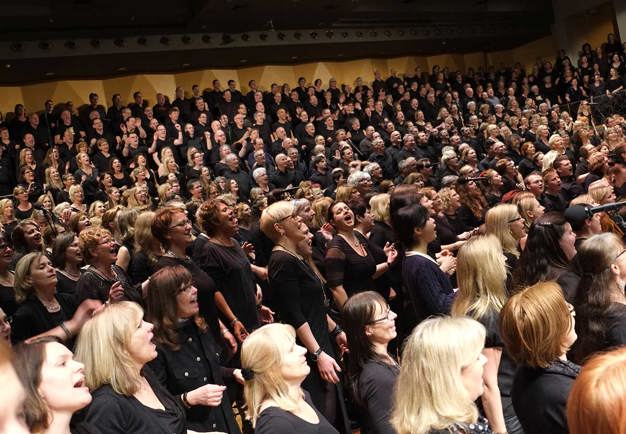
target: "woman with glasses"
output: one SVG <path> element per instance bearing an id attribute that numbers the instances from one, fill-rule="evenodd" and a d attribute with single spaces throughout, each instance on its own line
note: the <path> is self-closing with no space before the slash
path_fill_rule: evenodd
<path id="1" fill-rule="evenodd" d="M 553 282 L 540 282 L 511 296 L 501 311 L 500 328 L 506 349 L 518 366 L 513 382 L 512 393 L 512 402 L 518 418 L 525 432 L 536 434 L 567 434 L 566 403 L 571 387 L 579 372 L 580 366 L 567 359 L 567 353 L 576 340 L 574 307 L 565 301 L 561 287 Z"/>
<path id="2" fill-rule="evenodd" d="M 576 331 L 578 335 L 578 339 L 572 349 L 571 354 L 573 360 L 581 364 L 594 353 L 614 347 L 626 345 L 626 297 L 624 293 L 624 286 L 626 282 L 626 253 L 622 240 L 612 233 L 602 233 L 589 238 L 580 245 L 578 252 L 577 261 L 581 277 L 573 304 L 577 311 Z"/>
<path id="3" fill-rule="evenodd" d="M 233 433 L 240 432 L 233 415 L 232 408 L 224 383 L 223 375 L 227 374 L 232 378 L 234 372 L 240 381 L 243 381 L 240 370 L 222 368 L 220 359 L 217 355 L 222 350 L 210 331 L 208 320 L 200 311 L 199 302 L 199 292 L 193 283 L 193 276 L 182 265 L 163 267 L 152 275 L 148 287 L 146 305 L 146 320 L 153 324 L 154 341 L 158 355 L 149 365 L 164 386 L 175 396 L 180 396 L 185 408 L 188 429 L 199 432 L 215 431 Z"/>
<path id="4" fill-rule="evenodd" d="M 511 270 L 515 268 L 520 254 L 519 243 L 522 238 L 526 236 L 525 225 L 525 219 L 520 215 L 516 206 L 511 204 L 500 204 L 488 210 L 485 219 L 485 224 L 486 234 L 491 234 L 495 236 L 499 242 L 503 253 L 506 257 L 507 265 Z"/>
<path id="5" fill-rule="evenodd" d="M 346 354 L 346 369 L 351 395 L 358 405 L 361 422 L 361 433 L 382 434 L 394 434 L 395 432 L 389 421 L 392 403 L 389 397 L 392 393 L 400 368 L 394 357 L 390 355 L 387 348 L 390 341 L 396 338 L 395 314 L 381 295 L 371 290 L 351 296 L 343 307 L 342 317 L 347 336 L 350 352 Z"/>
<path id="6" fill-rule="evenodd" d="M 154 267 L 155 271 L 164 267 L 183 266 L 191 275 L 193 284 L 198 290 L 198 300 L 200 312 L 207 322 L 215 341 L 225 348 L 230 348 L 233 354 L 237 349 L 237 342 L 234 336 L 218 317 L 217 308 L 215 298 L 216 286 L 214 280 L 193 261 L 186 253 L 193 240 L 192 231 L 192 225 L 185 211 L 180 208 L 171 206 L 157 209 L 152 224 L 152 233 L 156 242 L 160 245 L 161 254 L 158 258 Z"/>
<path id="7" fill-rule="evenodd" d="M 343 403 L 341 391 L 336 385 L 340 380 L 339 376 L 340 368 L 335 359 L 335 353 L 332 341 L 345 350 L 346 345 L 345 332 L 328 316 L 328 303 L 325 292 L 325 281 L 312 260 L 312 235 L 298 215 L 295 201 L 278 201 L 263 211 L 260 223 L 261 230 L 275 243 L 268 266 L 269 281 L 276 301 L 276 310 L 282 320 L 294 327 L 298 343 L 305 347 L 308 353 L 307 362 L 312 370 L 301 386 L 310 393 L 313 403 L 330 422 L 337 420 L 338 409 L 343 410 L 343 406 L 337 406 Z"/>
<path id="8" fill-rule="evenodd" d="M 141 293 L 131 285 L 129 277 L 123 269 L 115 264 L 117 257 L 117 244 L 109 231 L 100 227 L 91 226 L 82 231 L 79 236 L 79 245 L 85 261 L 88 266 L 81 275 L 77 282 L 76 291 L 77 300 L 94 299 L 102 302 L 126 300 L 141 302 Z"/>

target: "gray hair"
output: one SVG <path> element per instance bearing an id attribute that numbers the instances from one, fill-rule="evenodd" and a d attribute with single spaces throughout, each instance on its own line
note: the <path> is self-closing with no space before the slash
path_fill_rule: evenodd
<path id="1" fill-rule="evenodd" d="M 371 178 L 370 174 L 363 171 L 355 171 L 348 177 L 347 182 L 348 186 L 356 187 L 359 183 L 360 182 L 364 180 L 371 180 Z"/>
<path id="2" fill-rule="evenodd" d="M 267 172 L 265 168 L 263 167 L 259 167 L 255 169 L 254 170 L 252 174 L 253 179 L 256 180 L 256 179 L 264 174 L 267 174 Z"/>

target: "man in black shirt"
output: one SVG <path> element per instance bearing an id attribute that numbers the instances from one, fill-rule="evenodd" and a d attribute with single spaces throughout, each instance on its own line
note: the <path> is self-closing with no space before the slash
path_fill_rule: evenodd
<path id="1" fill-rule="evenodd" d="M 138 91 L 133 93 L 134 102 L 128 105 L 131 111 L 133 116 L 139 117 L 143 114 L 143 110 L 149 103 L 143 99 L 142 93 Z"/>
<path id="2" fill-rule="evenodd" d="M 279 153 L 275 158 L 276 167 L 276 171 L 270 175 L 270 183 L 277 188 L 282 189 L 288 188 L 294 186 L 295 179 L 295 175 L 294 171 L 289 169 L 291 162 L 288 156 L 283 153 Z"/>
<path id="3" fill-rule="evenodd" d="M 231 153 L 225 156 L 225 161 L 227 168 L 224 172 L 224 176 L 228 179 L 233 179 L 237 182 L 239 189 L 239 195 L 242 200 L 248 200 L 251 188 L 252 188 L 252 181 L 248 173 L 241 170 L 239 159 L 236 154 Z"/>

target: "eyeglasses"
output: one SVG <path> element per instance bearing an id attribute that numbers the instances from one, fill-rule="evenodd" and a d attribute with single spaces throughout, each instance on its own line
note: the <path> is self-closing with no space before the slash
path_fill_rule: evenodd
<path id="1" fill-rule="evenodd" d="M 188 219 L 186 219 L 170 227 L 170 229 L 178 228 L 179 227 L 183 227 L 189 224 L 191 224 L 191 221 Z"/>
<path id="2" fill-rule="evenodd" d="M 567 305 L 568 310 L 571 316 L 576 316 L 576 313 L 573 305 L 569 303 L 566 303 Z"/>
<path id="3" fill-rule="evenodd" d="M 375 324 L 381 322 L 388 321 L 393 313 L 390 308 L 387 308 L 385 315 L 386 316 L 376 319 L 373 320 L 368 323 L 370 325 Z"/>
<path id="4" fill-rule="evenodd" d="M 292 214 L 290 215 L 289 215 L 277 221 L 276 223 L 282 223 L 286 220 L 290 218 L 294 218 L 295 220 L 296 216 L 297 215 Z"/>
<path id="5" fill-rule="evenodd" d="M 512 223 L 522 220 L 523 220 L 523 217 L 519 216 L 518 216 L 514 218 L 509 220 L 508 221 L 509 224 Z"/>
<path id="6" fill-rule="evenodd" d="M 114 243 L 116 242 L 112 239 L 106 239 L 108 240 L 101 241 L 97 244 L 101 245 L 105 245 Z"/>
<path id="7" fill-rule="evenodd" d="M 621 250 L 619 254 L 615 257 L 615 261 L 616 260 L 625 253 L 626 253 L 626 248 L 625 248 Z M 0 248 L 1 250 L 1 246 Z"/>

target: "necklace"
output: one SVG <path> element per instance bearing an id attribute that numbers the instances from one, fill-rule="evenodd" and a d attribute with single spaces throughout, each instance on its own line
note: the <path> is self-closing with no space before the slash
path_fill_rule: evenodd
<path id="1" fill-rule="evenodd" d="M 173 251 L 169 250 L 165 252 L 164 256 L 167 257 L 175 258 L 180 259 L 188 260 L 190 259 L 188 255 L 187 257 L 186 255 L 183 257 L 176 255 Z"/>
<path id="2" fill-rule="evenodd" d="M 363 244 L 359 241 L 357 237 L 353 235 L 353 240 L 351 240 L 347 237 L 341 234 L 339 234 L 355 251 L 355 252 L 361 256 L 367 256 L 367 253 L 364 248 Z"/>
<path id="3" fill-rule="evenodd" d="M 61 307 L 55 297 L 52 301 L 44 301 L 42 298 L 38 297 L 39 300 L 44 306 L 49 313 L 55 313 L 60 311 Z"/>
<path id="4" fill-rule="evenodd" d="M 294 257 L 301 261 L 303 261 L 303 259 L 301 256 L 287 248 L 281 244 L 277 244 L 277 247 L 281 248 L 279 249 L 283 251 L 284 251 Z"/>

